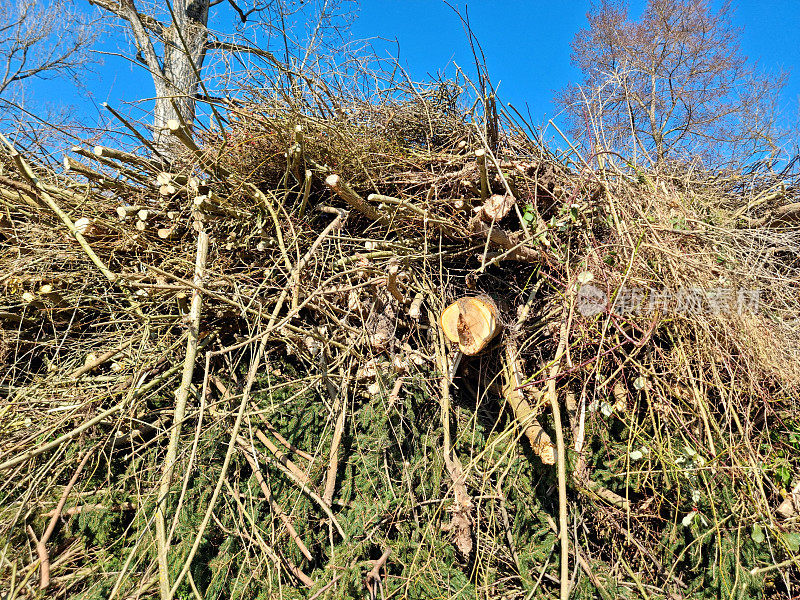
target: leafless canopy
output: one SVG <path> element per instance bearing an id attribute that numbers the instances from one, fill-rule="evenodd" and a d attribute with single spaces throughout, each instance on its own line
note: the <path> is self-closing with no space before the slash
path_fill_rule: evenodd
<path id="1" fill-rule="evenodd" d="M 89 61 L 89 49 L 95 40 L 98 30 L 87 19 L 62 0 L 0 0 L 0 96 L 5 96 L 13 89 L 14 84 L 30 78 L 68 77 L 74 80 L 78 77 L 78 69 Z"/>
<path id="2" fill-rule="evenodd" d="M 155 102 L 153 127 L 159 152 L 168 157 L 172 152 L 162 139 L 170 121 L 179 121 L 190 127 L 195 118 L 197 96 L 208 94 L 208 56 L 214 52 L 241 57 L 240 62 L 251 68 L 253 59 L 266 63 L 284 73 L 302 69 L 312 51 L 320 42 L 325 27 L 345 2 L 338 0 L 318 0 L 314 2 L 297 4 L 278 0 L 177 0 L 164 6 L 159 2 L 137 2 L 133 0 L 87 0 L 92 4 L 125 21 L 133 37 L 137 50 L 137 60 L 144 64 L 152 77 L 155 88 Z M 307 34 L 306 53 L 290 58 L 290 47 L 294 50 L 301 45 L 292 36 L 292 24 L 287 21 L 297 14 L 303 14 L 316 24 Z M 279 59 L 263 42 L 272 38 L 282 38 Z M 228 66 L 224 64 L 215 76 L 224 78 L 230 75 Z M 226 85 L 225 96 L 231 92 Z"/>
<path id="3" fill-rule="evenodd" d="M 627 3 L 602 0 L 588 12 L 588 26 L 576 35 L 572 44 L 572 61 L 582 72 L 583 82 L 566 87 L 557 98 L 570 117 L 573 135 L 586 142 L 589 147 L 596 145 L 626 155 L 636 162 L 661 164 L 667 159 L 682 160 L 697 156 L 714 163 L 776 152 L 779 141 L 776 131 L 777 98 L 785 83 L 784 74 L 771 75 L 762 71 L 742 54 L 738 42 L 740 30 L 732 25 L 732 3 L 724 2 L 718 11 L 712 11 L 709 0 L 649 0 L 639 21 L 629 19 Z"/>

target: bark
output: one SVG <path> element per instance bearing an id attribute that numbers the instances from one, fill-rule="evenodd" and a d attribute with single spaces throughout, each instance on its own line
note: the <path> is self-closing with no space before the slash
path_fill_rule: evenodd
<path id="1" fill-rule="evenodd" d="M 195 97 L 198 90 L 200 80 L 199 76 L 205 56 L 209 7 L 209 0 L 177 0 L 174 4 L 174 21 L 165 32 L 165 48 L 163 62 L 163 78 L 153 78 L 156 85 L 156 98 L 153 124 L 156 144 L 160 150 L 171 154 L 168 120 L 176 119 L 185 123 L 190 129 L 195 117 Z"/>
<path id="2" fill-rule="evenodd" d="M 153 127 L 156 149 L 166 160 L 175 157 L 177 149 L 170 137 L 167 122 L 172 119 L 185 123 L 190 130 L 195 117 L 195 99 L 200 83 L 200 75 L 205 57 L 208 39 L 208 21 L 210 0 L 174 0 L 171 12 L 172 22 L 166 25 L 151 16 L 139 12 L 133 0 L 88 0 L 93 4 L 128 21 L 138 50 L 138 54 L 151 74 L 155 89 L 155 101 Z M 163 56 L 158 56 L 154 39 L 158 40 L 158 45 L 164 48 Z"/>

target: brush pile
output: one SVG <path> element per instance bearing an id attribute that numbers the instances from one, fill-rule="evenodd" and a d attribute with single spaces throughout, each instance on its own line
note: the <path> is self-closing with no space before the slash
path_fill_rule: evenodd
<path id="1" fill-rule="evenodd" d="M 739 597 L 798 594 L 800 533 L 800 294 L 798 176 L 795 171 L 715 174 L 635 170 L 573 153 L 559 157 L 528 137 L 509 114 L 475 127 L 472 114 L 421 96 L 412 100 L 342 106 L 318 116 L 267 100 L 225 108 L 226 123 L 192 137 L 182 123 L 171 123 L 174 158 L 167 163 L 144 139 L 142 148 L 74 147 L 58 172 L 4 144 L 0 170 L 0 588 L 12 598 L 41 593 L 66 598 L 338 598 L 551 598 L 560 586 L 571 586 L 573 598 Z M 492 330 L 480 352 L 460 354 L 459 347 L 472 348 L 466 310 L 452 315 L 454 345 L 439 327 L 442 310 L 458 301 L 478 304 Z"/>

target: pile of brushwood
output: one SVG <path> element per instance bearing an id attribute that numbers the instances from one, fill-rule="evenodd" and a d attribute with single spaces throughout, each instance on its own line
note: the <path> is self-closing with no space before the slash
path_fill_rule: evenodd
<path id="1" fill-rule="evenodd" d="M 140 142 L 127 148 L 80 145 L 69 150 L 63 168 L 52 168 L 4 138 L 0 165 L 0 591 L 10 598 L 45 594 L 63 598 L 542 598 L 565 592 L 576 598 L 796 597 L 800 590 L 800 323 L 799 175 L 793 165 L 778 173 L 761 164 L 742 172 L 711 173 L 679 166 L 639 170 L 611 156 L 554 155 L 503 109 L 485 123 L 472 113 L 423 97 L 341 105 L 320 114 L 269 99 L 217 109 L 218 126 L 192 134 L 178 121 L 158 145 L 120 116 Z M 438 325 L 442 310 L 463 297 L 479 297 L 495 311 L 500 331 L 478 355 L 462 354 Z M 468 323 L 457 320 L 459 335 L 470 336 Z"/>

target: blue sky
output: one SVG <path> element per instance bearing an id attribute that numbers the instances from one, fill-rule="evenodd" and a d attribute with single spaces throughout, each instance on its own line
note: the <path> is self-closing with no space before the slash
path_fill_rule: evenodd
<path id="1" fill-rule="evenodd" d="M 470 23 L 484 50 L 492 80 L 500 83 L 499 95 L 505 100 L 513 102 L 518 108 L 527 103 L 535 120 L 540 123 L 554 116 L 555 108 L 552 103 L 553 93 L 570 81 L 579 80 L 579 74 L 570 66 L 570 43 L 578 30 L 585 26 L 589 1 L 561 1 L 483 0 L 468 2 Z M 441 69 L 452 59 L 464 69 L 471 69 L 472 57 L 466 36 L 458 16 L 446 4 L 432 0 L 385 0 L 362 3 L 359 18 L 353 28 L 356 37 L 381 36 L 399 40 L 401 62 L 418 78 Z M 789 83 L 783 95 L 782 104 L 796 115 L 800 109 L 800 0 L 743 0 L 736 5 L 735 24 L 743 28 L 741 47 L 743 53 L 766 68 L 790 71 Z M 638 17 L 645 4 L 644 0 L 630 2 L 632 17 Z"/>
<path id="2" fill-rule="evenodd" d="M 473 0 L 467 4 L 471 25 L 483 48 L 493 82 L 500 83 L 499 94 L 504 102 L 513 102 L 522 112 L 527 105 L 535 124 L 541 124 L 556 115 L 552 100 L 555 91 L 579 77 L 569 63 L 570 42 L 577 31 L 584 26 L 589 1 L 517 0 Z M 461 21 L 451 8 L 439 0 L 362 0 L 350 33 L 354 39 L 372 38 L 381 53 L 396 52 L 398 45 L 381 40 L 398 40 L 400 62 L 415 80 L 445 69 L 453 60 L 469 73 L 474 73 L 472 55 Z M 783 69 L 790 72 L 789 83 L 781 99 L 782 107 L 795 118 L 800 110 L 800 0 L 748 0 L 737 3 L 735 23 L 744 29 L 741 40 L 742 52 L 768 69 Z M 100 103 L 106 101 L 125 112 L 137 113 L 133 108 L 124 109 L 124 104 L 153 94 L 152 85 L 146 72 L 136 63 L 103 53 L 104 64 L 84 80 L 91 99 L 76 94 L 71 85 L 59 81 L 35 82 L 28 95 L 35 100 L 49 98 L 52 103 L 73 106 L 85 122 L 96 122 Z M 111 29 L 104 39 L 100 51 L 130 53 L 131 46 L 119 29 Z M 645 0 L 633 0 L 630 15 L 639 16 Z M 463 11 L 463 1 L 456 6 Z M 445 73 L 454 74 L 451 66 Z M 224 29 L 219 23 L 211 26 Z"/>

